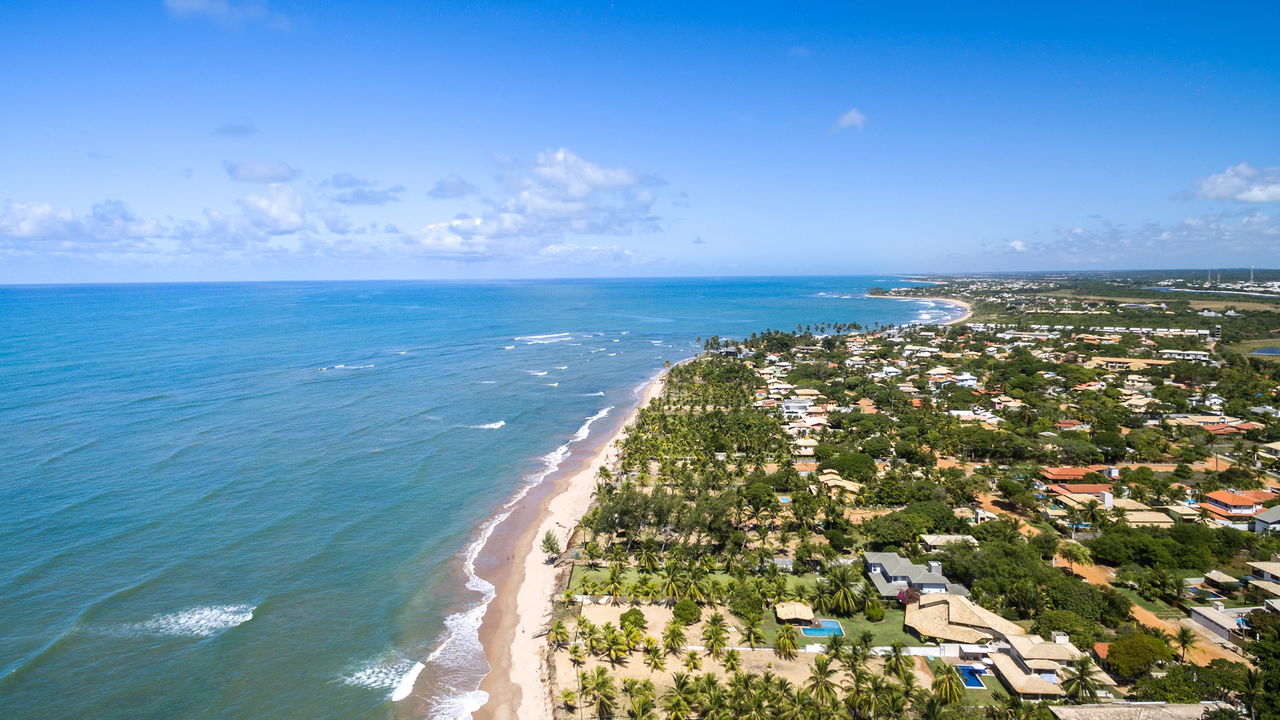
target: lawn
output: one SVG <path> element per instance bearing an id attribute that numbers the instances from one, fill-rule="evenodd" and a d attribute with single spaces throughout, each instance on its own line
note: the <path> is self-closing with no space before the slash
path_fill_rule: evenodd
<path id="1" fill-rule="evenodd" d="M 1137 592 L 1130 588 L 1118 585 L 1112 585 L 1113 588 L 1131 600 L 1139 606 L 1153 613 L 1158 617 L 1164 619 L 1181 619 L 1186 615 L 1162 600 L 1150 601 L 1141 597 Z"/>

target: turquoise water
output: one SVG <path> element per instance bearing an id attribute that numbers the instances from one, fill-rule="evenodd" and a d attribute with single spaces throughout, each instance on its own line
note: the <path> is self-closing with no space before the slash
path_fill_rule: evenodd
<path id="1" fill-rule="evenodd" d="M 820 627 L 814 628 L 810 627 L 801 629 L 802 636 L 810 637 L 830 637 L 836 635 L 844 636 L 844 632 L 842 626 L 838 621 L 829 619 L 818 620 Z"/>
<path id="2" fill-rule="evenodd" d="M 591 422 L 634 402 L 634 390 L 663 365 L 696 352 L 696 338 L 822 321 L 899 322 L 946 317 L 948 307 L 861 298 L 870 283 L 905 284 L 890 278 L 419 283 L 397 282 L 150 285 L 0 288 L 0 582 L 0 716 L 7 718 L 387 718 L 393 714 L 392 691 L 411 664 L 430 656 L 424 676 L 439 691 L 430 704 L 432 717 L 458 716 L 485 669 L 473 637 L 485 588 L 469 575 L 466 550 L 489 520 L 522 486 L 543 476 L 564 454 L 564 445 L 591 432 Z"/>

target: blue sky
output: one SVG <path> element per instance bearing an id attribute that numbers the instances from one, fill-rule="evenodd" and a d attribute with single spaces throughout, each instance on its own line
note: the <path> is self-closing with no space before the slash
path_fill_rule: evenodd
<path id="1" fill-rule="evenodd" d="M 196 0 L 83 3 L 11 0 L 0 5 L 0 64 L 5 89 L 0 128 L 0 282 L 719 275 L 1280 265 L 1280 11 L 1274 3 L 1071 3 L 1036 11 L 1027 4 L 698 3 L 490 3 L 368 2 L 337 4 Z"/>

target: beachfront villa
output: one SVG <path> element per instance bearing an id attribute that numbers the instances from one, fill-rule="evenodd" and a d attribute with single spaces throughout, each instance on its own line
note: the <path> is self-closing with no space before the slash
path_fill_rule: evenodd
<path id="1" fill-rule="evenodd" d="M 882 552 L 866 552 L 864 556 L 868 576 L 882 598 L 897 598 L 902 591 L 910 589 L 922 594 L 945 593 L 966 596 L 970 593 L 963 585 L 952 583 L 941 573 L 941 564 L 936 561 L 929 561 L 924 565 L 912 563 L 896 553 Z"/>
<path id="2" fill-rule="evenodd" d="M 967 597 L 946 593 L 924 595 L 906 607 L 904 625 L 922 637 L 947 643 L 958 643 L 961 655 L 972 657 L 981 656 L 998 674 L 1009 689 L 1025 699 L 1055 699 L 1065 695 L 1060 686 L 1063 671 L 1072 660 L 1084 656 L 1084 652 L 1072 645 L 1066 634 L 1055 632 L 1048 641 L 1038 635 L 1029 634 L 1024 628 L 978 605 Z M 1099 669 L 1097 678 L 1108 684 L 1115 684 Z"/>

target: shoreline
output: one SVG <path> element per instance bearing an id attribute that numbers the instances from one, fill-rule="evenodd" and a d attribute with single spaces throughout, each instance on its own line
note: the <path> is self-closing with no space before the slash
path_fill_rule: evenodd
<path id="1" fill-rule="evenodd" d="M 639 387 L 639 397 L 633 405 L 594 442 L 588 439 L 574 449 L 561 466 L 527 494 L 497 526 L 482 551 L 491 567 L 478 573 L 494 586 L 494 596 L 483 616 L 479 630 L 480 642 L 490 669 L 480 683 L 479 691 L 487 696 L 482 705 L 472 712 L 473 720 L 543 720 L 553 715 L 546 643 L 542 640 L 564 571 L 560 564 L 550 565 L 538 544 L 546 531 L 551 530 L 564 546 L 580 518 L 590 507 L 599 467 L 616 464 L 620 443 L 640 411 L 665 388 L 666 368 Z"/>
<path id="2" fill-rule="evenodd" d="M 942 323 L 928 323 L 947 326 L 962 323 L 969 319 L 973 314 L 972 306 L 966 301 L 954 298 L 931 296 L 906 296 L 884 295 L 866 295 L 863 297 L 908 301 L 926 301 L 941 302 L 959 307 L 962 311 L 961 315 Z"/>

